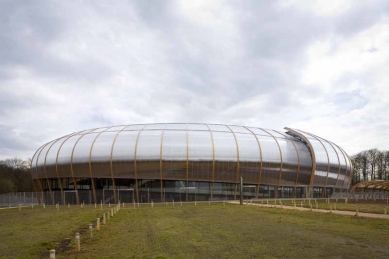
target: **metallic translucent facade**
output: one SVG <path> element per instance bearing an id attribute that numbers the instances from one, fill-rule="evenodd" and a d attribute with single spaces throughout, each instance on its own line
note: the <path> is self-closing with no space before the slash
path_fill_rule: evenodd
<path id="1" fill-rule="evenodd" d="M 312 188 L 320 188 L 321 195 L 325 195 L 327 188 L 338 189 L 349 189 L 352 170 L 350 160 L 346 153 L 337 145 L 312 134 L 287 128 L 287 133 L 251 127 L 215 124 L 164 124 L 142 124 L 117 126 L 87 130 L 71 134 L 52 141 L 39 148 L 32 159 L 32 175 L 38 189 L 46 189 L 51 192 L 54 188 L 62 191 L 68 188 L 67 182 L 76 183 L 82 179 L 90 179 L 90 186 L 96 201 L 96 189 L 105 188 L 116 190 L 118 179 L 135 179 L 134 189 L 138 195 L 139 180 L 158 180 L 161 197 L 165 181 L 185 181 L 187 187 L 189 182 L 210 182 L 210 198 L 217 193 L 213 188 L 218 183 L 234 183 L 234 196 L 236 196 L 239 179 L 242 175 L 245 184 L 255 185 L 256 198 L 262 186 L 273 186 L 274 197 L 279 196 L 279 188 L 291 188 L 295 197 L 297 187 L 308 187 L 308 195 L 312 195 Z M 99 187 L 94 179 L 110 179 L 109 186 Z"/>

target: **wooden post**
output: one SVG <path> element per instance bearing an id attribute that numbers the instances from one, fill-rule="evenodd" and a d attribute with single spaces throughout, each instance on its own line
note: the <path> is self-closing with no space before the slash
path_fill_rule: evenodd
<path id="1" fill-rule="evenodd" d="M 109 207 L 110 209 L 111 205 L 109 202 Z"/>
<path id="2" fill-rule="evenodd" d="M 68 208 L 70 208 L 70 203 L 68 203 Z"/>
<path id="3" fill-rule="evenodd" d="M 43 207 L 45 210 L 45 203 L 43 203 Z"/>
<path id="4" fill-rule="evenodd" d="M 110 210 L 111 214 L 111 218 L 112 217 L 114 216 L 113 209 L 112 207 Z"/>
<path id="5" fill-rule="evenodd" d="M 97 204 L 96 203 L 94 204 L 95 210 L 97 208 Z"/>
<path id="6" fill-rule="evenodd" d="M 76 242 L 76 251 L 80 251 L 80 234 L 77 232 L 75 236 Z"/>
<path id="7" fill-rule="evenodd" d="M 57 208 L 57 212 L 59 212 L 59 204 L 58 203 L 56 204 Z"/>
<path id="8" fill-rule="evenodd" d="M 100 218 L 97 218 L 96 223 L 96 229 L 97 231 L 100 230 Z"/>
<path id="9" fill-rule="evenodd" d="M 49 259 L 50 258 L 51 259 L 55 259 L 56 258 L 55 253 L 56 251 L 53 249 L 49 251 L 50 255 Z"/>
<path id="10" fill-rule="evenodd" d="M 172 204 L 173 202 L 173 207 L 175 207 L 174 198 L 173 200 Z"/>
<path id="11" fill-rule="evenodd" d="M 151 200 L 151 208 L 153 208 L 154 207 L 153 200 Z"/>
<path id="12" fill-rule="evenodd" d="M 106 223 L 106 217 L 104 212 L 103 217 L 103 219 L 102 224 L 105 225 Z"/>
<path id="13" fill-rule="evenodd" d="M 108 210 L 107 216 L 107 220 L 111 219 L 110 218 L 110 212 Z"/>
<path id="14" fill-rule="evenodd" d="M 103 207 L 102 201 L 101 199 L 100 208 L 102 211 Z"/>
<path id="15" fill-rule="evenodd" d="M 21 210 L 21 203 L 18 203 L 18 207 L 20 213 Z"/>

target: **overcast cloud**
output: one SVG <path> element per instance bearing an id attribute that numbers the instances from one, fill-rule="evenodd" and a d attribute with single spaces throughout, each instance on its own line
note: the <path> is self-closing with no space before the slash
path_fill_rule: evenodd
<path id="1" fill-rule="evenodd" d="M 310 132 L 339 144 L 351 155 L 359 151 L 370 148 L 389 149 L 389 1 L 257 1 L 40 1 L 0 0 L 0 159 L 17 156 L 23 158 L 31 157 L 41 145 L 58 137 L 80 130 L 104 126 L 138 123 L 167 122 L 201 122 L 246 125 L 281 130 L 286 126 Z"/>

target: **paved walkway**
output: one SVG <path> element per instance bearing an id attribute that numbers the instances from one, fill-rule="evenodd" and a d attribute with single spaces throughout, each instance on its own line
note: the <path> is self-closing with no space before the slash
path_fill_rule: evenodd
<path id="1" fill-rule="evenodd" d="M 311 209 L 309 208 L 300 207 L 296 206 L 297 207 L 291 206 L 287 206 L 283 205 L 283 206 L 279 205 L 269 204 L 270 205 L 265 204 L 251 203 L 244 202 L 244 205 L 258 206 L 263 207 L 278 208 L 294 210 L 307 211 L 311 211 Z M 352 216 L 356 216 L 356 212 L 354 211 L 344 211 L 334 210 L 333 208 L 332 212 L 329 210 L 320 209 L 316 209 L 312 208 L 312 212 L 330 213 L 335 214 L 345 215 Z M 359 212 L 358 215 L 359 217 L 378 218 L 385 219 L 389 219 L 389 215 L 371 213 L 367 213 Z M 239 204 L 239 201 L 232 201 L 228 203 L 236 204 Z"/>

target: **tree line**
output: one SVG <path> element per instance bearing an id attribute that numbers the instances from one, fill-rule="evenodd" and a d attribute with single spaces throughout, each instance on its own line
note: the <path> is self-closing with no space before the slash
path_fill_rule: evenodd
<path id="1" fill-rule="evenodd" d="M 0 160 L 0 193 L 17 192 L 28 192 L 33 191 L 31 176 L 30 169 L 31 161 L 30 159 L 26 160 L 21 159 L 17 158 L 10 158 L 12 159 Z"/>
<path id="2" fill-rule="evenodd" d="M 352 162 L 354 171 L 353 170 L 353 174 L 352 185 L 361 182 L 376 180 L 389 180 L 389 151 L 381 151 L 375 148 L 376 149 L 371 149 L 359 152 L 359 153 L 351 157 Z"/>

